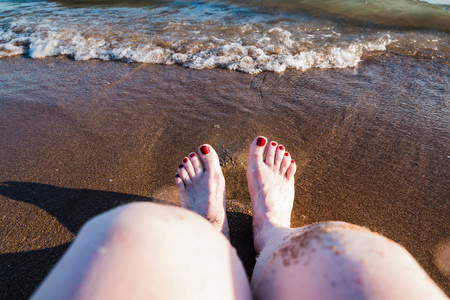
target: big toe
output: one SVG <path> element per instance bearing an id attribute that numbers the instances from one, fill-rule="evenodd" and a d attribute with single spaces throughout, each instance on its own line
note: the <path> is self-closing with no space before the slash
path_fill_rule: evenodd
<path id="1" fill-rule="evenodd" d="M 256 163 L 261 163 L 265 160 L 264 159 L 263 157 L 266 146 L 267 140 L 268 139 L 262 136 L 257 136 L 259 137 L 255 138 L 250 147 L 249 160 L 249 164 Z"/>
<path id="2" fill-rule="evenodd" d="M 203 162 L 206 170 L 214 172 L 216 171 L 220 171 L 220 165 L 219 158 L 217 153 L 211 145 L 207 144 L 202 144 L 198 149 L 199 156 Z"/>

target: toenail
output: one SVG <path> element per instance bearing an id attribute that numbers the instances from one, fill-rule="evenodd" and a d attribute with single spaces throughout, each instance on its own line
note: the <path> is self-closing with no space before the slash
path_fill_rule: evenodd
<path id="1" fill-rule="evenodd" d="M 184 167 L 183 164 L 180 164 L 179 166 L 179 170 L 180 169 Z"/>
<path id="2" fill-rule="evenodd" d="M 284 150 L 284 146 L 280 145 L 279 148 L 280 150 Z"/>
<path id="3" fill-rule="evenodd" d="M 272 146 L 276 146 L 278 144 L 276 142 L 272 142 L 271 144 Z"/>
<path id="4" fill-rule="evenodd" d="M 284 155 L 286 156 L 289 156 L 289 153 L 287 152 L 286 151 Z"/>
<path id="5" fill-rule="evenodd" d="M 205 146 L 201 146 L 200 150 L 203 155 L 205 155 L 209 153 L 210 152 L 210 148 L 208 146 L 204 145 Z"/>
<path id="6" fill-rule="evenodd" d="M 181 176 L 179 174 L 175 174 L 175 177 L 179 178 Z"/>
<path id="7" fill-rule="evenodd" d="M 187 163 L 188 162 L 188 158 L 184 158 L 183 161 L 185 163 Z"/>
<path id="8" fill-rule="evenodd" d="M 191 153 L 189 156 L 191 157 L 195 157 L 195 153 Z"/>
<path id="9" fill-rule="evenodd" d="M 260 137 L 257 139 L 257 146 L 264 146 L 266 144 L 266 140 L 264 138 Z"/>
<path id="10" fill-rule="evenodd" d="M 295 163 L 295 161 L 293 160 L 291 160 L 291 163 Z"/>

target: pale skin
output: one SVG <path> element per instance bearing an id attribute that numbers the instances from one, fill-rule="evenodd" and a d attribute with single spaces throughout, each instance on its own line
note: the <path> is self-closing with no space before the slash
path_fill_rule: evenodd
<path id="1" fill-rule="evenodd" d="M 175 178 L 182 208 L 146 203 L 136 203 L 123 206 L 99 215 L 84 225 L 77 238 L 63 257 L 34 294 L 32 299 L 404 299 L 448 299 L 405 249 L 394 242 L 364 228 L 342 222 L 319 223 L 300 228 L 290 228 L 290 217 L 294 199 L 294 175 L 297 167 L 284 146 L 260 136 L 253 141 L 250 148 L 247 176 L 253 212 L 254 246 L 259 255 L 250 286 L 241 262 L 228 240 L 229 232 L 225 204 L 225 183 L 217 154 L 211 145 L 200 145 L 197 152 L 188 154 L 179 166 Z"/>

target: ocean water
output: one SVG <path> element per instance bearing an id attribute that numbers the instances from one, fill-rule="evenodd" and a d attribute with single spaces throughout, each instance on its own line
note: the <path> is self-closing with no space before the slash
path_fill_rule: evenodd
<path id="1" fill-rule="evenodd" d="M 126 1 L 108 0 L 86 1 L 82 0 L 30 1 L 0 0 L 0 58 L 17 55 L 25 55 L 35 59 L 53 56 L 67 56 L 76 60 L 119 60 L 125 62 L 141 62 L 161 64 L 177 64 L 196 69 L 219 67 L 255 74 L 264 71 L 282 72 L 288 69 L 307 70 L 313 68 L 342 68 L 355 67 L 361 61 L 375 55 L 400 55 L 442 61 L 447 64 L 450 59 L 450 0 L 324 0 L 255 0 L 191 1 L 145 0 Z"/>

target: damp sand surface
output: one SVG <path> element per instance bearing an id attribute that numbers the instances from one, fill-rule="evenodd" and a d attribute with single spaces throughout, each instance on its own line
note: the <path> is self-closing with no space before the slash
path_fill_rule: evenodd
<path id="1" fill-rule="evenodd" d="M 18 56 L 0 60 L 0 207 L 1 212 L 0 241 L 0 289 L 3 297 L 11 299 L 28 297 L 68 247 L 84 222 L 94 216 L 119 205 L 134 201 L 149 201 L 178 205 L 173 177 L 180 160 L 202 143 L 210 143 L 218 151 L 227 183 L 227 201 L 232 240 L 250 276 L 255 261 L 251 233 L 251 209 L 245 174 L 249 145 L 255 136 L 263 135 L 284 145 L 298 164 L 292 226 L 300 226 L 316 222 L 334 220 L 350 222 L 378 232 L 405 246 L 439 285 L 449 294 L 448 269 L 439 255 L 447 256 L 449 239 L 450 130 L 449 83 L 450 67 L 444 63 L 398 56 L 381 56 L 368 59 L 355 68 L 337 70 L 313 69 L 303 72 L 289 70 L 281 74 L 265 72 L 255 75 L 219 69 L 194 70 L 178 66 L 98 61 L 75 61 L 64 58 L 31 59 Z"/>

